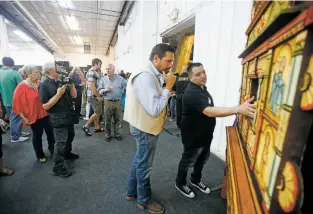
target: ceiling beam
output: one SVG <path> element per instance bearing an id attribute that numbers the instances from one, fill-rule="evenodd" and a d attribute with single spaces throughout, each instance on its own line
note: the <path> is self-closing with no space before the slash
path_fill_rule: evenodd
<path id="1" fill-rule="evenodd" d="M 38 32 L 42 34 L 45 39 L 58 51 L 59 51 L 63 52 L 62 48 L 52 39 L 51 38 L 38 22 L 35 19 L 29 12 L 20 2 L 16 0 L 16 1 L 11 3 L 11 4 L 20 15 L 26 20 L 34 27 L 36 28 Z"/>
<path id="2" fill-rule="evenodd" d="M 13 24 L 19 28 L 26 34 L 40 45 L 45 49 L 52 54 L 53 54 L 53 49 L 47 45 L 43 42 L 46 39 L 40 39 L 35 35 L 28 29 L 18 20 L 9 13 L 5 8 L 0 5 L 0 13 L 8 20 L 13 23 Z"/>
<path id="3" fill-rule="evenodd" d="M 123 17 L 123 15 L 127 6 L 127 5 L 129 1 L 125 1 L 123 6 L 122 9 L 121 13 L 115 27 L 115 29 L 112 35 L 111 40 L 109 44 L 109 46 L 107 50 L 106 55 L 109 55 L 110 49 L 110 48 L 112 45 L 113 40 L 116 34 L 117 34 L 117 30 L 122 17 Z"/>

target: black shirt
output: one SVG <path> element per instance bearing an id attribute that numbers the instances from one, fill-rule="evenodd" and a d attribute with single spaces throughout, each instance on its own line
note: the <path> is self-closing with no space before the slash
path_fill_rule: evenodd
<path id="1" fill-rule="evenodd" d="M 184 94 L 183 99 L 182 123 L 181 128 L 182 141 L 185 146 L 192 146 L 199 147 L 210 144 L 212 139 L 216 123 L 216 119 L 213 117 L 209 117 L 203 114 L 203 110 L 207 107 L 213 107 L 214 105 L 213 99 L 207 90 L 207 89 L 204 85 L 203 89 L 199 86 L 191 82 L 190 82 Z"/>
<path id="2" fill-rule="evenodd" d="M 59 87 L 59 83 L 52 79 L 48 78 L 45 81 L 39 85 L 39 89 L 40 99 L 43 104 L 47 103 L 53 96 L 55 96 Z M 73 102 L 70 93 L 70 89 L 69 91 L 68 87 L 63 95 L 55 105 L 50 109 L 48 111 L 49 114 L 57 113 L 68 112 L 72 109 L 73 109 Z"/>
<path id="3" fill-rule="evenodd" d="M 186 72 L 182 73 L 178 78 L 177 76 L 177 79 L 173 88 L 174 91 L 176 91 L 176 95 L 179 96 L 179 95 L 183 95 L 189 83 L 188 73 Z"/>

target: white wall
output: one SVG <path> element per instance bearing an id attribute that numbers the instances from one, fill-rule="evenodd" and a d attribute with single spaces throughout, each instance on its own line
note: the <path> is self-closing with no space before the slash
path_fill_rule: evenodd
<path id="1" fill-rule="evenodd" d="M 119 26 L 118 31 L 118 41 L 116 47 L 116 52 L 115 57 L 116 63 L 118 70 L 123 70 L 131 73 L 139 69 L 149 60 L 149 56 L 150 52 L 154 45 L 160 42 L 160 37 L 156 34 L 157 30 L 157 19 L 158 21 L 157 8 L 158 2 L 154 1 L 139 1 L 135 3 L 132 13 L 130 14 L 128 22 L 123 26 Z"/>
<path id="2" fill-rule="evenodd" d="M 118 32 L 119 37 L 115 56 L 117 67 L 128 73 L 140 68 L 140 63 L 148 59 L 151 50 L 153 46 L 161 41 L 160 34 L 170 28 L 189 17 L 195 14 L 196 16 L 194 60 L 203 63 L 206 69 L 208 77 L 208 81 L 207 86 L 214 99 L 216 106 L 233 106 L 237 105 L 239 97 L 239 89 L 241 77 L 241 61 L 237 56 L 244 50 L 246 40 L 245 31 L 249 24 L 250 16 L 251 2 L 209 1 L 187 1 L 152 1 L 136 2 L 128 24 L 119 27 Z M 214 135 L 214 139 L 210 150 L 224 160 L 225 158 L 226 139 L 225 126 L 233 125 L 234 117 L 227 117 L 229 118 L 217 119 L 217 124 Z M 175 8 L 179 9 L 178 18 L 174 21 L 170 20 L 168 14 Z"/>
<path id="3" fill-rule="evenodd" d="M 114 56 L 115 50 L 114 52 L 114 48 L 111 48 L 110 55 L 108 56 L 104 55 L 98 55 L 78 53 L 65 53 L 59 54 L 61 53 L 55 53 L 54 56 L 55 60 L 60 60 L 69 61 L 71 67 L 72 66 L 84 66 L 91 65 L 92 59 L 97 58 L 99 58 L 102 62 L 102 70 L 104 71 L 105 65 L 106 67 L 108 63 L 112 63 L 115 64 Z"/>
<path id="4" fill-rule="evenodd" d="M 238 1 L 228 2 L 212 1 L 202 7 L 197 11 L 196 16 L 195 42 L 194 51 L 194 61 L 202 62 L 206 70 L 208 78 L 207 87 L 213 97 L 216 106 L 234 106 L 238 104 L 239 100 L 239 92 L 242 68 L 241 65 L 241 59 L 238 59 L 239 54 L 244 50 L 246 41 L 245 33 L 250 21 L 250 13 L 252 2 Z M 226 134 L 225 127 L 234 124 L 235 116 L 224 118 L 218 118 L 211 149 L 215 154 L 224 159 L 225 158 L 226 138 Z"/>

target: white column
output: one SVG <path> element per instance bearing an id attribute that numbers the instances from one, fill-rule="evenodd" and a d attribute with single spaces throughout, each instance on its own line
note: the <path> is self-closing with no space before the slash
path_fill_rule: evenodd
<path id="1" fill-rule="evenodd" d="M 0 56 L 1 60 L 4 56 L 10 56 L 9 44 L 7 31 L 6 24 L 2 15 L 0 15 Z"/>

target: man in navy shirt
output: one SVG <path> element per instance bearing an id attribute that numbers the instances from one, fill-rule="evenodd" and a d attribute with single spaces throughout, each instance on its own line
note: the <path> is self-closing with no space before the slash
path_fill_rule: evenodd
<path id="1" fill-rule="evenodd" d="M 254 117 L 255 110 L 254 105 L 249 102 L 253 102 L 253 96 L 251 99 L 244 103 L 235 107 L 214 107 L 213 99 L 205 86 L 207 79 L 206 73 L 201 63 L 193 63 L 188 66 L 187 71 L 189 75 L 190 82 L 183 96 L 183 109 L 181 127 L 181 132 L 182 142 L 184 146 L 184 151 L 179 164 L 175 187 L 185 196 L 191 198 L 195 198 L 195 193 L 187 185 L 186 179 L 189 167 L 194 167 L 194 170 L 191 176 L 190 184 L 208 195 L 211 191 L 206 185 L 201 182 L 202 170 L 210 155 L 210 147 L 216 122 L 216 117 L 225 117 L 237 114 L 242 114 L 250 117 Z"/>

